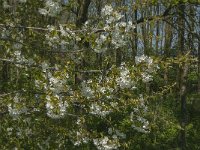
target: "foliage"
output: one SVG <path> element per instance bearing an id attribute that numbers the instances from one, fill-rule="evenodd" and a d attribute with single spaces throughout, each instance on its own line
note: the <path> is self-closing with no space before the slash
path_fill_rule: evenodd
<path id="1" fill-rule="evenodd" d="M 131 20 L 125 20 L 126 14 L 133 6 L 125 8 L 116 6 L 111 2 L 102 7 L 98 15 L 90 18 L 81 27 L 75 23 L 83 4 L 79 1 L 68 1 L 62 4 L 59 0 L 31 1 L 21 0 L 11 2 L 7 0 L 0 2 L 1 23 L 0 28 L 1 33 L 0 40 L 0 67 L 1 71 L 0 86 L 0 119 L 0 149 L 101 149 L 169 149 L 178 147 L 177 139 L 182 128 L 179 123 L 180 112 L 175 101 L 177 97 L 177 90 L 176 71 L 186 64 L 191 65 L 197 61 L 189 53 L 174 57 L 165 58 L 154 56 L 147 56 L 144 50 L 132 55 L 134 35 L 139 26 Z M 190 138 L 188 146 L 197 149 L 198 129 L 198 121 L 194 120 L 187 127 L 187 137 Z M 189 79 L 195 83 L 199 80 L 193 71 L 188 75 Z M 63 23 L 64 19 L 62 15 L 66 12 L 70 14 L 68 22 Z M 167 83 L 164 77 L 167 73 L 169 79 Z M 97 4 L 94 0 L 91 4 Z M 194 146 L 190 143 L 196 142 Z"/>

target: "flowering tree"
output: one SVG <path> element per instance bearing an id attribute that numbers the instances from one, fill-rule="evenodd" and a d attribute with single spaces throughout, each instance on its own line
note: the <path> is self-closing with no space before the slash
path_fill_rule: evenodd
<path id="1" fill-rule="evenodd" d="M 120 8 L 114 7 L 110 4 L 105 5 L 100 11 L 98 21 L 91 18 L 87 19 L 88 7 L 96 3 L 89 0 L 79 1 L 63 1 L 63 3 L 57 0 L 35 1 L 20 0 L 11 2 L 5 0 L 1 5 L 2 10 L 1 29 L 1 60 L 2 84 L 1 89 L 2 123 L 0 130 L 3 134 L 1 143 L 5 142 L 2 147 L 3 149 L 14 148 L 24 148 L 26 147 L 40 149 L 78 149 L 78 148 L 107 150 L 112 149 L 127 148 L 132 149 L 137 137 L 149 136 L 156 131 L 154 103 L 156 103 L 158 98 L 174 88 L 175 82 L 156 88 L 151 89 L 150 85 L 156 85 L 156 79 L 160 79 L 160 74 L 165 65 L 169 67 L 172 63 L 178 64 L 182 61 L 187 63 L 192 60 L 186 55 L 185 60 L 167 60 L 163 61 L 159 58 L 147 56 L 142 52 L 136 52 L 139 54 L 130 58 L 132 46 L 131 42 L 137 26 L 132 20 L 125 20 L 126 16 Z M 172 116 L 171 123 L 167 125 L 172 131 L 171 135 L 176 134 L 177 129 L 176 122 Z M 67 23 L 61 23 L 63 20 L 62 15 L 67 11 L 73 12 Z"/>

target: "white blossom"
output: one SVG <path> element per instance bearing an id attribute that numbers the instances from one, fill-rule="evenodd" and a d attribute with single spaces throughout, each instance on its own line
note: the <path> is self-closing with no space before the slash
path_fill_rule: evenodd
<path id="1" fill-rule="evenodd" d="M 153 63 L 153 59 L 147 56 L 143 55 L 139 56 L 136 56 L 135 59 L 135 63 L 138 64 L 144 62 L 148 64 L 149 65 L 151 65 Z"/>
<path id="2" fill-rule="evenodd" d="M 145 72 L 144 72 L 140 75 L 142 75 L 142 81 L 145 83 L 149 82 L 153 80 L 152 77 L 152 76 Z"/>
<path id="3" fill-rule="evenodd" d="M 127 23 L 126 25 L 126 22 L 119 22 L 118 25 L 120 27 L 126 27 Z"/>
<path id="4" fill-rule="evenodd" d="M 68 107 L 68 103 L 65 101 L 64 103 L 62 100 L 58 99 L 57 102 L 57 106 L 54 106 L 56 105 L 52 103 L 50 96 L 47 95 L 46 100 L 47 98 L 46 106 L 47 112 L 47 116 L 53 119 L 57 119 L 62 118 L 65 116 L 67 107 Z"/>
<path id="5" fill-rule="evenodd" d="M 81 91 L 82 95 L 89 99 L 89 98 L 93 98 L 94 96 L 94 91 L 88 86 L 87 85 L 85 81 L 83 83 L 82 81 L 81 88 L 82 86 Z"/>
<path id="6" fill-rule="evenodd" d="M 8 38 L 10 34 L 10 31 L 5 28 L 3 28 L 3 30 L 1 32 L 1 37 L 4 38 Z"/>
<path id="7" fill-rule="evenodd" d="M 43 61 L 41 65 L 43 72 L 47 72 L 46 71 L 49 67 L 48 63 L 44 62 Z"/>
<path id="8" fill-rule="evenodd" d="M 3 4 L 3 8 L 6 9 L 12 7 L 6 2 L 8 1 L 4 0 Z"/>
<path id="9" fill-rule="evenodd" d="M 22 114 L 27 113 L 28 110 L 25 105 L 24 107 L 24 104 L 20 104 L 23 102 L 21 102 L 23 98 L 21 96 L 19 93 L 16 93 L 15 97 L 13 99 L 13 103 L 10 103 L 7 105 L 9 114 L 13 117 L 17 117 Z"/>
<path id="10" fill-rule="evenodd" d="M 134 83 L 130 76 L 130 72 L 124 65 L 123 63 L 120 68 L 120 75 L 116 80 L 117 84 L 117 86 L 118 84 L 121 89 L 128 88 L 133 88 L 134 87 L 135 89 Z"/>
<path id="11" fill-rule="evenodd" d="M 101 11 L 102 16 L 106 16 L 111 15 L 111 14 L 113 11 L 113 9 L 111 5 L 106 5 Z"/>
<path id="12" fill-rule="evenodd" d="M 116 11 L 113 13 L 116 21 L 118 21 L 124 16 L 122 14 Z"/>
<path id="13" fill-rule="evenodd" d="M 112 140 L 110 140 L 106 135 L 105 137 L 97 139 L 93 139 L 93 142 L 95 146 L 96 146 L 98 150 L 111 150 L 118 149 L 118 145 L 116 141 Z"/>
<path id="14" fill-rule="evenodd" d="M 131 21 L 128 21 L 127 25 L 125 29 L 125 33 L 126 32 L 132 31 L 131 30 L 136 28 L 135 25 L 133 25 Z"/>
<path id="15" fill-rule="evenodd" d="M 150 132 L 149 131 L 149 121 L 141 115 L 144 114 L 146 114 L 148 108 L 147 107 L 145 104 L 144 100 L 143 95 L 140 95 L 138 101 L 139 99 L 139 103 L 140 102 L 136 108 L 135 107 L 133 112 L 131 112 L 130 117 L 131 122 L 133 123 L 132 126 L 133 128 L 139 132 L 146 133 Z"/>
<path id="16" fill-rule="evenodd" d="M 43 15 L 48 15 L 53 17 L 60 13 L 61 9 L 61 7 L 59 3 L 55 1 L 50 0 L 46 0 L 45 5 L 45 7 L 43 8 L 39 8 L 39 13 Z"/>
<path id="17" fill-rule="evenodd" d="M 92 103 L 90 107 L 90 113 L 98 116 L 104 117 L 110 113 L 112 111 L 108 110 L 103 110 L 102 106 L 101 106 L 96 103 Z"/>
<path id="18" fill-rule="evenodd" d="M 39 8 L 39 10 L 38 10 L 40 14 L 45 15 L 49 14 L 48 13 L 48 11 L 47 10 L 43 8 Z"/>

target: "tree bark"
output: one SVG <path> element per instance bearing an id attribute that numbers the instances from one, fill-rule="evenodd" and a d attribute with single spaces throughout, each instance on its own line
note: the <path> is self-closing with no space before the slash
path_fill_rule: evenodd
<path id="1" fill-rule="evenodd" d="M 83 24 L 87 21 L 88 17 L 88 9 L 91 2 L 91 0 L 78 0 L 79 5 L 78 8 L 78 13 L 77 13 L 78 15 L 76 21 L 76 26 L 77 28 L 81 28 Z M 79 67 L 80 69 L 80 64 L 75 64 L 75 72 L 76 72 L 74 76 L 74 80 L 75 84 L 77 84 L 81 82 L 82 81 L 82 77 L 83 75 L 79 73 L 78 74 Z M 88 46 L 88 43 L 84 43 L 85 46 Z M 81 63 L 81 67 L 82 66 L 85 64 Z M 83 61 L 84 63 L 84 60 Z"/>
<path id="2" fill-rule="evenodd" d="M 198 94 L 200 94 L 200 39 L 198 39 Z M 199 18 L 199 26 L 200 24 L 200 16 Z"/>
<path id="3" fill-rule="evenodd" d="M 80 4 L 78 12 L 78 14 L 76 22 L 76 27 L 80 27 L 79 28 L 87 21 L 88 17 L 88 9 L 91 2 L 91 0 L 80 0 L 82 1 L 79 0 L 79 4 Z"/>
<path id="4" fill-rule="evenodd" d="M 1 82 L 2 85 L 1 92 L 4 92 L 2 93 L 6 92 L 8 80 L 9 78 L 9 71 L 8 73 L 9 68 L 9 64 L 8 63 L 3 61 L 2 64 L 2 71 L 1 69 L 2 75 L 2 84 Z"/>
<path id="5" fill-rule="evenodd" d="M 159 54 L 159 50 L 158 52 L 159 46 L 159 42 L 160 28 L 159 21 L 160 20 L 156 21 L 156 50 L 157 54 Z M 157 15 L 159 15 L 160 9 L 159 10 L 159 5 L 158 3 L 156 7 Z"/>
<path id="6" fill-rule="evenodd" d="M 137 30 L 137 23 L 136 22 L 135 26 L 133 33 L 133 41 L 134 39 L 133 43 L 132 54 L 133 62 L 135 65 L 135 58 L 137 54 L 138 40 L 137 33 L 138 35 Z M 137 20 L 138 12 L 137 7 L 134 11 L 134 17 L 135 23 Z"/>
<path id="7" fill-rule="evenodd" d="M 181 150 L 186 150 L 186 131 L 187 115 L 186 101 L 187 91 L 187 82 L 188 66 L 187 62 L 178 62 L 183 64 L 179 66 L 179 90 L 180 94 L 181 110 L 181 116 L 180 123 L 181 127 L 180 136 L 180 146 Z M 185 32 L 184 30 L 185 28 L 185 24 L 184 20 L 185 14 L 185 6 L 184 4 L 180 4 L 178 7 L 179 20 L 178 25 L 179 25 L 178 38 L 178 54 L 182 56 L 186 53 L 184 46 L 185 44 L 184 36 Z"/>

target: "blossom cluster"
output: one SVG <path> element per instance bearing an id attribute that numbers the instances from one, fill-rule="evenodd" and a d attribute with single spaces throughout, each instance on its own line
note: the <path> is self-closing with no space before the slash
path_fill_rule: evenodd
<path id="1" fill-rule="evenodd" d="M 80 146 L 82 144 L 86 144 L 91 140 L 88 136 L 86 131 L 82 128 L 81 128 L 74 134 L 76 134 L 75 138 L 76 136 L 76 140 L 73 141 L 74 145 L 76 146 Z"/>
<path id="2" fill-rule="evenodd" d="M 13 7 L 10 5 L 9 6 L 9 1 L 5 0 L 3 2 L 3 8 L 5 9 Z M 22 4 L 27 2 L 27 0 L 15 0 L 18 2 Z"/>
<path id="3" fill-rule="evenodd" d="M 111 150 L 118 149 L 118 139 L 110 139 L 106 136 L 101 138 L 95 139 L 93 139 L 93 142 L 95 146 L 96 146 L 98 150 Z"/>
<path id="4" fill-rule="evenodd" d="M 8 107 L 8 111 L 11 116 L 15 118 L 22 114 L 26 114 L 28 110 L 26 106 L 24 105 L 22 105 L 23 97 L 18 93 L 16 93 L 13 99 L 13 102 L 8 104 L 7 107 Z"/>
<path id="5" fill-rule="evenodd" d="M 90 80 L 88 81 L 83 81 L 81 84 L 81 91 L 82 95 L 88 99 L 90 98 L 94 98 L 94 91 L 87 85 L 93 81 Z"/>
<path id="6" fill-rule="evenodd" d="M 45 7 L 44 8 L 40 8 L 39 11 L 40 14 L 44 15 L 48 15 L 54 17 L 58 14 L 59 14 L 61 10 L 62 10 L 60 5 L 58 1 L 52 0 L 46 0 L 45 5 Z"/>
<path id="7" fill-rule="evenodd" d="M 46 42 L 49 46 L 56 50 L 59 48 L 60 50 L 65 51 L 71 49 L 73 47 L 74 49 L 77 45 L 76 46 L 76 42 L 81 40 L 80 36 L 74 32 L 74 31 L 67 27 L 61 24 L 59 26 L 59 30 L 57 30 L 55 26 L 49 25 L 47 27 L 49 32 L 48 32 L 45 34 Z"/>
<path id="8" fill-rule="evenodd" d="M 22 65 L 21 64 L 31 65 L 30 66 L 34 64 L 35 64 L 35 62 L 32 58 L 28 58 L 28 59 L 24 57 L 26 56 L 22 55 L 21 50 L 20 48 L 20 50 L 16 50 L 13 54 L 13 57 L 9 60 L 14 61 L 16 62 L 16 66 L 19 67 L 25 67 Z"/>
<path id="9" fill-rule="evenodd" d="M 149 121 L 143 117 L 142 116 L 146 115 L 148 111 L 148 107 L 145 103 L 145 99 L 144 101 L 143 95 L 140 95 L 138 99 L 139 106 L 138 104 L 131 113 L 130 115 L 130 119 L 132 123 L 132 127 L 139 132 L 146 133 L 150 132 L 149 131 Z"/>
<path id="10" fill-rule="evenodd" d="M 47 115 L 50 117 L 55 119 L 64 117 L 66 113 L 68 105 L 68 102 L 64 99 L 63 98 L 62 93 L 67 91 L 68 89 L 68 87 L 66 83 L 69 77 L 67 73 L 64 71 L 62 72 L 58 71 L 58 66 L 55 66 L 55 69 L 57 69 L 57 71 L 53 71 L 56 73 L 50 73 L 52 72 L 48 69 L 50 68 L 48 63 L 47 62 L 43 62 L 41 65 L 41 67 L 43 71 L 43 76 L 42 80 L 36 80 L 35 83 L 36 88 L 41 88 L 47 93 L 46 98 L 46 105 Z M 47 83 L 43 82 L 46 81 L 47 81 Z"/>
<path id="11" fill-rule="evenodd" d="M 118 139 L 126 139 L 126 134 L 122 132 L 121 132 L 117 129 L 115 130 L 111 128 L 108 128 L 108 134 L 113 136 L 111 137 L 114 139 L 120 138 Z"/>
<path id="12" fill-rule="evenodd" d="M 99 116 L 104 117 L 110 113 L 112 111 L 108 110 L 103 110 L 104 103 L 101 103 L 101 104 L 102 106 L 98 105 L 97 103 L 92 103 L 90 107 L 90 112 L 91 114 Z"/>
<path id="13" fill-rule="evenodd" d="M 153 78 L 152 74 L 157 70 L 159 69 L 158 65 L 154 63 L 152 58 L 144 55 L 144 54 L 140 56 L 136 56 L 135 59 L 135 61 L 136 65 L 145 64 L 143 68 L 142 67 L 141 77 L 143 82 L 146 83 L 147 83 L 153 80 Z"/>
<path id="14" fill-rule="evenodd" d="M 52 95 L 51 98 L 48 94 L 46 97 L 47 103 L 46 101 L 47 116 L 53 119 L 57 119 L 62 118 L 65 116 L 67 107 L 68 107 L 68 103 L 67 102 L 62 100 L 59 95 L 54 95 L 54 98 Z"/>
<path id="15" fill-rule="evenodd" d="M 93 49 L 94 49 L 95 52 L 100 53 L 107 51 L 109 49 L 108 45 L 109 41 L 110 43 L 113 47 L 115 49 L 121 48 L 127 45 L 127 41 L 128 35 L 131 30 L 135 28 L 131 21 L 128 21 L 128 23 L 124 22 L 122 18 L 125 16 L 120 13 L 120 12 L 114 10 L 112 6 L 110 5 L 106 5 L 102 10 L 101 12 L 102 16 L 105 21 L 103 29 L 105 30 L 105 32 L 100 34 L 99 37 L 96 38 L 95 42 L 96 44 Z"/>
<path id="16" fill-rule="evenodd" d="M 112 48 L 116 49 L 124 47 L 128 45 L 127 40 L 131 31 L 135 28 L 135 27 L 131 21 L 126 22 L 122 21 L 124 16 L 120 12 L 113 10 L 112 6 L 108 5 L 106 5 L 102 10 L 102 21 L 105 20 L 107 21 L 103 23 L 103 27 L 101 21 L 96 26 L 104 29 L 105 31 L 98 34 L 94 35 L 95 39 L 91 39 L 88 37 L 90 37 L 93 32 L 92 33 L 90 32 L 91 28 L 88 24 L 90 22 L 86 22 L 82 30 L 85 31 L 84 36 L 86 36 L 86 40 L 90 39 L 93 44 L 91 45 L 93 49 L 96 53 L 103 53 L 107 51 L 108 49 Z M 80 42 L 81 40 L 82 33 L 74 31 L 64 25 L 60 24 L 59 27 L 59 31 L 58 29 L 57 31 L 55 26 L 48 26 L 49 32 L 47 32 L 46 37 L 47 42 L 50 47 L 55 48 L 60 48 L 63 50 L 70 49 L 72 46 L 73 48 L 77 46 L 76 41 Z M 112 47 L 108 46 L 111 45 Z"/>
<path id="17" fill-rule="evenodd" d="M 117 83 L 121 89 L 130 88 L 134 89 L 136 88 L 133 80 L 130 75 L 130 71 L 127 67 L 126 69 L 126 64 L 124 63 L 122 63 L 119 69 L 120 71 L 120 77 L 119 77 L 116 79 Z"/>

